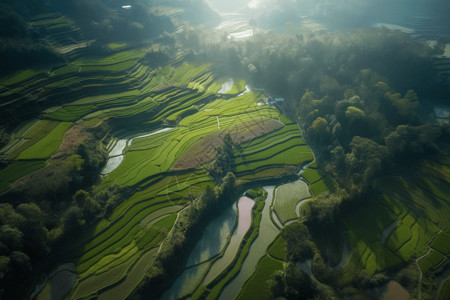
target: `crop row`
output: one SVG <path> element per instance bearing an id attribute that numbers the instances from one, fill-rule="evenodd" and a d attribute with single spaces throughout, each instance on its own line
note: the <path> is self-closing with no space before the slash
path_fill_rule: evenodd
<path id="1" fill-rule="evenodd" d="M 348 241 L 352 251 L 349 259 L 344 267 L 346 275 L 344 281 L 350 280 L 362 270 L 366 270 L 369 274 L 373 274 L 376 270 L 382 270 L 387 267 L 391 267 L 402 262 L 402 260 L 390 250 L 379 243 L 384 231 L 388 226 L 394 222 L 398 215 L 391 210 L 390 205 L 393 200 L 379 196 L 367 199 L 366 203 L 358 209 L 346 214 L 344 221 Z M 402 205 L 401 210 L 406 212 L 406 208 Z"/>
<path id="2" fill-rule="evenodd" d="M 254 149 L 259 149 L 264 146 L 268 143 L 273 141 L 285 139 L 287 137 L 291 137 L 298 136 L 299 138 L 299 132 L 298 127 L 290 125 L 287 125 L 275 131 L 264 136 L 254 140 L 242 146 L 248 151 L 252 151 Z M 304 141 L 300 144 L 306 144 Z"/>
<path id="3" fill-rule="evenodd" d="M 273 209 L 279 218 L 282 223 L 284 223 L 289 220 L 297 218 L 296 210 L 296 206 L 299 201 L 311 197 L 309 192 L 308 185 L 303 181 L 299 180 L 294 182 L 285 184 L 277 187 L 275 190 L 273 205 Z"/>
<path id="4" fill-rule="evenodd" d="M 119 222 L 114 224 L 107 229 L 109 229 L 98 236 L 85 246 L 85 251 L 78 261 L 77 266 L 77 272 L 82 273 L 89 269 L 93 265 L 97 263 L 101 258 L 107 255 L 120 252 L 123 247 L 135 240 L 137 242 L 143 237 L 137 234 L 144 229 L 140 225 L 141 220 L 143 219 L 151 213 L 159 209 L 172 205 L 173 204 L 169 202 L 159 204 L 142 208 L 138 213 L 127 216 L 125 220 L 126 224 L 122 224 Z"/>
<path id="5" fill-rule="evenodd" d="M 50 132 L 43 138 L 22 152 L 18 157 L 19 161 L 21 159 L 25 160 L 30 159 L 45 159 L 51 156 L 55 152 L 57 151 L 63 139 L 65 132 L 74 124 L 67 122 L 63 122 L 59 124 Z"/>
<path id="6" fill-rule="evenodd" d="M 24 127 L 26 128 L 18 130 L 23 132 L 15 136 L 14 140 L 6 147 L 2 149 L 6 155 L 8 159 L 15 159 L 18 155 L 29 147 L 33 145 L 38 142 L 50 133 L 54 129 L 58 126 L 58 122 L 46 120 L 40 120 L 31 124 L 27 123 Z"/>
<path id="7" fill-rule="evenodd" d="M 283 263 L 270 257 L 266 255 L 261 258 L 258 263 L 254 272 L 250 278 L 245 283 L 241 289 L 237 299 L 262 299 L 271 299 L 272 294 L 270 287 L 267 282 L 272 279 L 272 275 L 276 272 L 284 269 Z"/>
<path id="8" fill-rule="evenodd" d="M 438 252 L 434 250 L 432 250 L 428 255 L 419 260 L 418 264 L 423 272 L 427 272 L 431 269 L 439 267 L 441 265 L 443 261 L 448 260 L 445 256 Z"/>
<path id="9" fill-rule="evenodd" d="M 45 161 L 41 160 L 34 161 L 16 161 L 9 165 L 5 168 L 0 170 L 0 193 L 1 193 L 9 189 L 9 185 L 16 180 L 28 174 L 45 166 Z"/>
<path id="10" fill-rule="evenodd" d="M 135 193 L 130 197 L 119 205 L 113 212 L 110 219 L 114 220 L 121 215 L 130 207 L 142 201 L 152 199 L 155 195 L 166 196 L 168 195 L 164 194 L 167 189 L 173 189 L 173 186 L 178 186 L 182 185 L 183 188 L 188 185 L 193 188 L 194 188 L 199 184 L 210 181 L 211 180 L 206 173 L 202 171 L 203 172 L 191 172 L 184 174 L 175 175 L 171 176 L 164 176 L 164 177 L 154 181 L 151 186 Z M 180 189 L 175 191 L 180 192 Z"/>
<path id="11" fill-rule="evenodd" d="M 103 227 L 92 240 L 85 244 L 82 249 L 83 253 L 79 260 L 78 269 L 81 272 L 88 270 L 94 264 L 105 256 L 119 252 L 124 246 L 134 241 L 138 247 L 144 249 L 155 245 L 161 241 L 162 236 L 158 235 L 161 231 L 157 224 L 153 224 L 152 220 L 157 219 L 161 210 L 166 211 L 176 207 L 177 212 L 180 208 L 179 204 L 186 202 L 180 201 L 180 197 L 184 197 L 191 192 L 196 183 L 202 184 L 206 177 L 192 178 L 187 177 L 187 182 L 180 175 L 180 182 L 176 177 L 173 181 L 165 183 L 167 188 L 161 185 L 160 191 L 166 190 L 164 194 L 156 198 L 140 200 L 138 197 L 134 197 L 134 203 L 130 205 L 119 207 L 114 211 L 115 221 L 108 224 L 104 223 Z M 168 190 L 169 185 L 173 186 L 172 190 Z M 177 194 L 185 190 L 184 195 Z M 158 192 L 158 188 L 152 192 L 154 193 Z"/>
<path id="12" fill-rule="evenodd" d="M 241 159 L 236 159 L 236 164 L 235 169 L 237 173 L 241 173 L 245 172 L 249 170 L 256 170 L 263 167 L 286 164 L 295 165 L 299 165 L 314 158 L 308 146 L 301 145 L 297 145 L 291 146 L 287 148 L 282 145 L 276 147 L 267 149 L 267 151 L 259 152 L 257 156 L 251 156 L 246 158 L 248 159 L 244 161 Z"/>

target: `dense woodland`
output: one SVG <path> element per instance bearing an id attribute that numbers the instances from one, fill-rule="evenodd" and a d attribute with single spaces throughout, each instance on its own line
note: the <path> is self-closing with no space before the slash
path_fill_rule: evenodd
<path id="1" fill-rule="evenodd" d="M 299 224 L 285 228 L 283 234 L 287 242 L 288 265 L 285 274 L 276 274 L 270 284 L 274 297 L 293 299 L 313 297 L 333 297 L 334 291 L 317 289 L 310 280 L 293 265 L 298 260 L 312 257 L 315 276 L 332 287 L 338 275 L 328 270 L 320 253 L 311 240 L 310 228 L 328 229 L 339 225 L 339 217 L 347 207 L 357 205 L 367 194 L 377 190 L 377 178 L 397 172 L 421 160 L 449 154 L 450 129 L 448 125 L 437 125 L 431 115 L 432 103 L 443 103 L 449 94 L 449 87 L 431 64 L 443 51 L 443 40 L 433 47 L 402 32 L 385 29 L 364 29 L 329 32 L 301 32 L 289 36 L 271 31 L 257 32 L 253 38 L 245 41 L 235 41 L 214 37 L 212 31 L 188 28 L 181 33 L 183 45 L 189 52 L 189 61 L 214 62 L 219 74 L 245 77 L 255 87 L 263 87 L 271 94 L 286 97 L 286 103 L 280 108 L 298 122 L 321 167 L 338 183 L 336 190 L 318 197 L 311 205 L 307 225 Z M 82 139 L 48 161 L 46 166 L 14 183 L 10 190 L 0 196 L 0 285 L 5 299 L 25 296 L 34 277 L 48 264 L 47 255 L 60 253 L 60 246 L 112 211 L 125 197 L 127 190 L 115 186 L 97 193 L 93 187 L 99 181 L 98 174 L 108 157 L 99 141 L 113 125 L 108 123 L 97 128 L 80 132 Z M 45 38 L 46 33 L 31 31 L 26 20 L 34 14 L 60 10 L 72 18 L 95 42 L 90 45 L 87 55 L 95 56 L 108 51 L 104 45 L 114 40 L 139 42 L 155 40 L 167 42 L 167 48 L 147 53 L 146 58 L 156 70 L 173 56 L 173 39 L 176 29 L 169 17 L 153 14 L 143 6 L 156 5 L 161 1 L 137 2 L 134 9 L 115 12 L 114 7 L 121 5 L 122 1 L 0 1 L 0 73 L 9 74 L 24 67 L 47 68 L 65 63 L 65 55 L 57 54 Z M 216 183 L 216 189 L 209 189 L 183 213 L 185 227 L 176 229 L 172 246 L 158 262 L 159 274 L 143 282 L 134 296 L 140 298 L 152 284 L 164 282 L 177 269 L 177 253 L 193 246 L 186 241 L 211 217 L 211 211 L 223 208 L 220 204 L 236 196 L 236 178 L 230 173 L 232 161 L 238 146 L 227 135 L 213 162 L 206 167 Z M 184 7 L 187 17 L 203 23 L 214 24 L 220 19 L 200 1 L 169 1 L 169 5 Z M 12 125 L 24 120 L 20 119 L 3 123 L 0 133 L 0 145 L 7 144 Z M 378 274 L 376 278 L 359 278 L 360 287 L 386 279 Z M 43 107 L 29 107 L 30 115 L 37 115 Z M 193 18 L 199 6 L 202 18 Z M 5 168 L 9 162 L 1 162 Z"/>

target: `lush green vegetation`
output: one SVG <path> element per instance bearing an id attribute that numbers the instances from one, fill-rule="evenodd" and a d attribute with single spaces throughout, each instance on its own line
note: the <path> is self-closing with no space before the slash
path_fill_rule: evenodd
<path id="1" fill-rule="evenodd" d="M 8 190 L 11 183 L 20 178 L 32 172 L 41 168 L 45 165 L 45 160 L 37 160 L 35 161 L 16 161 L 0 171 L 0 193 Z"/>
<path id="2" fill-rule="evenodd" d="M 435 249 L 441 253 L 445 255 L 449 255 L 450 253 L 450 235 L 446 233 L 441 231 L 436 237 L 433 241 L 430 246 Z"/>
<path id="3" fill-rule="evenodd" d="M 286 242 L 282 235 L 279 235 L 268 248 L 268 254 L 272 257 L 278 260 L 284 260 L 286 255 Z"/>
<path id="4" fill-rule="evenodd" d="M 308 189 L 308 185 L 303 181 L 299 180 L 291 183 L 289 183 L 279 186 L 275 189 L 274 196 L 273 208 L 278 217 L 282 223 L 285 223 L 286 221 L 294 219 L 298 217 L 296 213 L 296 206 L 299 201 L 309 198 L 311 196 Z"/>
<path id="5" fill-rule="evenodd" d="M 244 284 L 239 295 L 237 299 L 271 299 L 272 295 L 271 292 L 270 287 L 267 283 L 272 277 L 273 273 L 278 271 L 283 270 L 283 264 L 284 263 L 267 256 L 265 256 L 259 261 L 254 273 L 250 279 Z"/>
<path id="6" fill-rule="evenodd" d="M 208 289 L 210 289 L 207 295 L 207 299 L 217 299 L 223 289 L 228 282 L 233 278 L 234 278 L 239 271 L 241 267 L 243 262 L 249 251 L 252 243 L 255 240 L 259 233 L 259 226 L 261 219 L 261 213 L 265 203 L 263 198 L 259 198 L 256 204 L 252 210 L 252 220 L 251 229 L 248 230 L 233 261 L 227 269 L 219 275 L 216 278 L 213 282 L 208 285 Z"/>
<path id="7" fill-rule="evenodd" d="M 51 8 L 44 3 L 10 2 L 2 6 L 1 67 L 0 154 L 0 231 L 1 293 L 6 298 L 26 298 L 36 274 L 50 257 L 76 263 L 77 283 L 68 297 L 126 298 L 139 285 L 133 297 L 157 296 L 183 265 L 183 260 L 207 222 L 241 191 L 261 182 L 295 178 L 299 167 L 315 160 L 301 175 L 307 182 L 299 188 L 290 184 L 277 187 L 273 207 L 283 224 L 297 217 L 294 206 L 311 192 L 315 197 L 305 205 L 303 223 L 291 224 L 276 238 L 241 291 L 240 298 L 276 297 L 295 298 L 299 296 L 324 298 L 328 288 L 345 297 L 348 290 L 367 288 L 382 283 L 386 271 L 393 273 L 425 254 L 417 263 L 427 279 L 448 263 L 450 219 L 450 161 L 447 157 L 449 127 L 435 125 L 426 112 L 435 105 L 426 99 L 443 99 L 449 88 L 444 86 L 447 62 L 433 59 L 438 50 L 395 30 L 377 29 L 312 33 L 305 28 L 289 27 L 302 35 L 290 36 L 261 31 L 244 43 L 216 39 L 219 34 L 190 28 L 185 22 L 193 19 L 189 11 L 207 10 L 205 15 L 214 15 L 198 1 L 174 2 L 152 1 L 156 8 L 138 0 L 130 11 L 102 1 L 61 3 Z M 217 298 L 225 285 L 238 273 L 258 230 L 263 201 L 257 200 L 249 233 L 230 267 L 210 285 L 198 287 L 193 298 Z M 97 175 L 107 156 L 106 149 L 121 135 L 152 132 L 163 127 L 175 127 L 170 131 L 129 141 L 121 165 L 101 179 Z M 320 283 L 316 285 L 292 263 L 312 258 L 312 272 Z M 351 253 L 336 266 L 337 239 L 343 240 Z M 267 93 L 286 98 L 277 108 L 264 104 Z M 217 95 L 224 78 L 237 78 L 228 94 Z M 267 90 L 240 95 L 248 83 Z M 255 200 L 262 196 L 261 190 L 253 189 L 246 193 Z M 437 294 L 445 296 L 449 285 L 446 279 Z M 397 72 L 408 69 L 408 77 Z"/>
<path id="8" fill-rule="evenodd" d="M 19 160 L 42 159 L 45 159 L 49 157 L 57 151 L 63 139 L 65 133 L 73 124 L 68 122 L 64 122 L 59 124 L 50 132 L 46 136 L 36 143 L 21 153 L 18 157 Z"/>

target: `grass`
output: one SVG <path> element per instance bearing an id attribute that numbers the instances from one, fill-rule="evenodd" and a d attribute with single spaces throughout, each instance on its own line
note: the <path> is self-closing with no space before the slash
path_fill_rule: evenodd
<path id="1" fill-rule="evenodd" d="M 448 256 L 450 253 L 450 235 L 446 233 L 441 231 L 436 237 L 433 241 L 430 246 L 438 251 L 443 254 Z"/>
<path id="2" fill-rule="evenodd" d="M 275 272 L 283 270 L 283 263 L 277 260 L 275 260 L 267 256 L 263 256 L 258 263 L 255 271 L 251 277 L 246 282 L 241 289 L 237 299 L 272 299 L 270 287 L 267 283 Z"/>
<path id="3" fill-rule="evenodd" d="M 190 149 L 191 144 L 207 135 L 228 132 L 236 132 L 237 136 L 245 136 L 250 132 L 256 134 L 243 149 L 242 164 L 235 166 L 245 171 L 255 166 L 254 178 L 267 178 L 290 171 L 285 165 L 297 164 L 311 158 L 312 154 L 301 137 L 297 126 L 275 109 L 257 105 L 262 93 L 251 92 L 231 99 L 217 99 L 216 93 L 222 86 L 215 80 L 209 64 L 185 64 L 178 67 L 168 66 L 158 70 L 153 70 L 141 64 L 140 60 L 149 49 L 130 49 L 126 43 L 109 43 L 109 47 L 114 53 L 103 57 L 80 59 L 75 50 L 69 64 L 55 68 L 48 76 L 40 76 L 45 73 L 29 70 L 20 72 L 12 78 L 3 80 L 0 84 L 8 88 L 1 89 L 3 93 L 28 93 L 28 89 L 39 86 L 40 100 L 51 102 L 56 98 L 65 99 L 61 107 L 49 109 L 42 120 L 23 130 L 14 137 L 20 142 L 11 152 L 9 157 L 21 159 L 0 171 L 0 178 L 5 190 L 9 183 L 45 165 L 44 161 L 57 151 L 66 132 L 73 123 L 93 126 L 110 118 L 121 118 L 153 127 L 157 127 L 164 123 L 178 125 L 176 129 L 160 135 L 136 140 L 125 151 L 125 158 L 120 167 L 106 177 L 98 189 L 104 188 L 113 183 L 134 188 L 132 194 L 118 206 L 111 214 L 89 230 L 75 249 L 68 249 L 67 257 L 77 260 L 77 270 L 81 287 L 85 286 L 88 294 L 96 295 L 105 287 L 117 284 L 117 288 L 126 294 L 139 282 L 148 265 L 138 265 L 140 275 L 131 280 L 133 270 L 129 269 L 139 258 L 141 254 L 159 245 L 172 226 L 176 218 L 176 214 L 187 201 L 188 194 L 198 195 L 213 182 L 204 170 L 176 172 L 170 169 L 174 162 Z M 32 26 L 37 27 L 43 26 L 56 32 L 60 31 L 77 30 L 71 20 L 58 15 L 48 15 L 34 19 Z M 257 227 L 242 246 L 240 258 L 236 258 L 234 267 L 225 275 L 230 280 L 238 271 L 257 233 Z M 236 80 L 229 95 L 244 92 L 246 81 Z M 261 122 L 271 125 L 270 133 L 259 128 Z M 284 126 L 279 120 L 289 124 Z M 107 291 L 99 296 L 107 296 Z"/>
<path id="4" fill-rule="evenodd" d="M 109 43 L 108 46 L 111 50 L 120 50 L 127 47 L 127 43 L 123 42 L 125 43 Z"/>
<path id="5" fill-rule="evenodd" d="M 280 186 L 275 189 L 275 195 L 273 204 L 273 208 L 282 223 L 297 218 L 296 210 L 296 206 L 298 202 L 311 196 L 309 192 L 307 184 L 303 181 L 299 180 L 294 182 L 288 183 Z"/>
<path id="6" fill-rule="evenodd" d="M 81 105 L 79 106 L 65 106 L 57 110 L 46 115 L 46 118 L 62 121 L 75 121 L 82 117 L 83 115 L 87 114 L 97 107 L 94 105 Z"/>
<path id="7" fill-rule="evenodd" d="M 263 167 L 268 166 L 280 165 L 284 164 L 299 165 L 314 158 L 308 146 L 298 145 L 286 149 L 281 146 L 277 147 L 278 152 L 272 148 L 257 154 L 257 156 L 254 156 L 245 161 L 241 159 L 236 159 L 236 165 L 235 170 L 238 174 L 250 170 L 256 170 Z"/>
<path id="8" fill-rule="evenodd" d="M 416 231 L 413 227 L 415 222 L 415 218 L 412 215 L 408 214 L 400 221 L 397 227 L 391 234 L 388 238 L 386 242 L 387 247 L 394 251 L 399 249 L 408 241 L 412 238 L 413 230 Z"/>
<path id="9" fill-rule="evenodd" d="M 1 193 L 9 189 L 11 183 L 20 178 L 28 174 L 45 166 L 45 161 L 41 160 L 35 161 L 16 161 L 9 165 L 5 168 L 0 171 L 0 193 Z"/>
<path id="10" fill-rule="evenodd" d="M 448 234 L 443 231 L 448 224 L 446 214 L 447 206 L 443 204 L 445 200 L 440 198 L 446 186 L 439 186 L 436 179 L 446 177 L 441 173 L 445 171 L 446 165 L 442 163 L 441 167 L 433 166 L 425 171 L 430 175 L 425 178 L 421 172 L 410 172 L 408 177 L 391 177 L 380 185 L 385 194 L 366 198 L 364 205 L 344 217 L 347 230 L 347 235 L 352 252 L 348 261 L 344 268 L 344 282 L 348 282 L 363 270 L 370 274 L 390 268 L 426 253 L 427 245 L 437 231 L 441 230 L 431 244 L 443 252 L 448 251 Z M 420 260 L 419 264 L 424 271 L 435 269 L 443 260 L 444 256 L 434 249 L 431 254 Z M 384 228 L 396 219 L 399 220 L 397 226 L 387 238 L 384 246 L 380 244 L 380 238 Z M 429 171 L 437 168 L 431 173 Z"/>
<path id="11" fill-rule="evenodd" d="M 29 127 L 25 130 L 24 130 L 20 136 L 15 136 L 15 145 L 7 152 L 7 159 L 10 160 L 16 159 L 22 152 L 34 144 L 38 142 L 44 138 L 49 133 L 58 126 L 59 122 L 47 120 L 41 120 L 34 123 Z"/>
<path id="12" fill-rule="evenodd" d="M 159 203 L 159 204 L 147 206 L 135 206 L 133 210 L 127 211 L 127 214 L 120 218 L 120 222 L 117 222 L 108 227 L 107 230 L 102 232 L 84 246 L 83 253 L 78 262 L 77 267 L 77 271 L 80 273 L 84 272 L 97 262 L 104 256 L 120 252 L 121 249 L 133 241 L 140 241 L 143 237 L 141 232 L 143 229 L 139 224 L 147 215 L 159 209 L 172 205 L 171 203 Z"/>
<path id="13" fill-rule="evenodd" d="M 272 257 L 278 260 L 283 260 L 285 259 L 286 251 L 286 242 L 282 235 L 281 234 L 277 236 L 277 237 L 268 248 L 268 254 Z"/>
<path id="14" fill-rule="evenodd" d="M 397 216 L 391 209 L 391 199 L 379 196 L 366 199 L 366 203 L 357 209 L 347 213 L 343 216 L 348 242 L 352 251 L 349 259 L 344 267 L 344 274 L 343 281 L 346 282 L 350 281 L 363 270 L 370 274 L 389 268 L 402 263 L 402 259 L 380 243 L 381 237 L 385 228 L 394 222 Z M 401 207 L 402 211 L 406 211 L 406 207 Z"/>
<path id="15" fill-rule="evenodd" d="M 440 253 L 434 250 L 432 250 L 428 255 L 421 259 L 418 263 L 421 269 L 424 273 L 428 272 L 430 269 L 438 267 L 445 259 L 446 261 L 446 257 Z"/>
<path id="16" fill-rule="evenodd" d="M 128 272 L 126 277 L 124 281 L 100 294 L 99 299 L 126 299 L 129 295 L 144 277 L 148 269 L 149 269 L 158 250 L 158 248 L 153 248 L 142 255 L 135 264 Z"/>
<path id="17" fill-rule="evenodd" d="M 236 95 L 245 91 L 246 89 L 246 81 L 242 79 L 238 79 L 240 80 L 234 80 L 234 82 L 233 87 L 225 94 Z"/>
<path id="18" fill-rule="evenodd" d="M 321 179 L 327 176 L 325 172 L 323 170 L 319 169 L 314 169 L 310 167 L 310 168 L 307 169 L 300 175 L 304 178 L 311 184 L 313 184 L 317 182 Z"/>
<path id="19" fill-rule="evenodd" d="M 39 72 L 34 70 L 28 69 L 24 70 L 18 71 L 12 75 L 0 79 L 0 85 L 9 86 L 15 85 L 16 84 L 21 83 L 34 77 L 41 73 Z"/>
<path id="20" fill-rule="evenodd" d="M 316 182 L 311 185 L 311 190 L 314 195 L 318 195 L 328 191 L 334 188 L 336 184 L 332 178 L 328 176 L 327 176 L 322 179 Z"/>
<path id="21" fill-rule="evenodd" d="M 48 158 L 57 151 L 63 139 L 65 132 L 74 124 L 67 122 L 63 122 L 59 124 L 46 136 L 36 143 L 22 152 L 18 157 L 19 160 L 44 159 Z"/>

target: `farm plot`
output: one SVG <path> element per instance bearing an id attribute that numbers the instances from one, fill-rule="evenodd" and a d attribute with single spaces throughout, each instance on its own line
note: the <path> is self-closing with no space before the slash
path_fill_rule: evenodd
<path id="1" fill-rule="evenodd" d="M 311 190 L 314 195 L 318 195 L 327 191 L 333 189 L 336 184 L 332 178 L 327 175 L 324 171 L 318 168 L 316 164 L 314 164 L 315 166 L 311 165 L 301 174 L 304 179 L 311 185 Z"/>
<path id="2" fill-rule="evenodd" d="M 272 277 L 275 272 L 283 270 L 283 262 L 274 259 L 266 255 L 259 261 L 255 271 L 253 275 L 249 279 L 242 287 L 237 299 L 271 299 L 272 295 L 271 292 L 270 287 L 267 283 Z"/>
<path id="3" fill-rule="evenodd" d="M 392 177 L 382 182 L 382 188 L 385 194 L 377 197 L 376 205 L 371 201 L 352 215 L 345 218 L 345 222 L 350 245 L 353 250 L 349 260 L 345 266 L 346 274 L 344 281 L 350 280 L 353 274 L 357 274 L 363 269 L 370 274 L 391 267 L 415 257 L 419 257 L 427 252 L 428 244 L 436 233 L 441 230 L 430 246 L 434 249 L 427 256 L 419 260 L 419 264 L 424 272 L 435 270 L 442 261 L 447 250 L 446 244 L 448 225 L 448 206 L 445 194 L 448 186 L 436 178 L 446 178 L 447 165 L 443 164 L 439 167 L 435 165 L 427 170 L 429 176 L 423 177 L 422 171 L 413 172 L 407 177 Z M 395 220 L 399 220 L 395 228 L 385 239 L 385 244 L 381 246 L 379 238 L 383 229 Z M 365 238 L 369 236 L 374 239 Z"/>
<path id="4" fill-rule="evenodd" d="M 345 281 L 349 281 L 363 270 L 370 274 L 396 265 L 402 263 L 402 259 L 393 251 L 386 247 L 380 244 L 380 240 L 385 228 L 392 224 L 395 219 L 407 215 L 407 211 L 405 207 L 386 197 L 379 196 L 369 199 L 365 205 L 358 209 L 347 214 L 344 219 L 346 233 L 351 251 L 350 257 L 344 267 Z"/>
<path id="5" fill-rule="evenodd" d="M 312 197 L 309 192 L 308 186 L 303 180 L 299 180 L 294 182 L 288 183 L 280 186 L 275 189 L 275 195 L 273 204 L 273 208 L 276 214 L 280 220 L 283 224 L 290 220 L 297 218 L 296 210 L 296 206 L 299 201 Z"/>
<path id="6" fill-rule="evenodd" d="M 272 242 L 268 249 L 268 254 L 273 258 L 277 260 L 285 260 L 286 252 L 286 241 L 281 234 Z"/>
<path id="7" fill-rule="evenodd" d="M 427 272 L 431 269 L 436 269 L 446 260 L 447 260 L 446 256 L 443 255 L 437 251 L 433 250 L 430 253 L 418 261 L 418 264 L 422 271 L 423 272 Z"/>
<path id="8" fill-rule="evenodd" d="M 241 79 L 237 80 L 234 80 L 233 87 L 225 94 L 236 95 L 245 91 L 246 89 L 246 81 Z"/>
<path id="9" fill-rule="evenodd" d="M 447 256 L 450 254 L 450 235 L 446 233 L 441 231 L 436 237 L 433 241 L 430 246 L 438 251 L 443 254 Z"/>
<path id="10" fill-rule="evenodd" d="M 245 96 L 239 97 L 227 100 L 217 100 L 206 105 L 200 110 L 180 121 L 179 126 L 162 136 L 158 135 L 140 139 L 137 143 L 130 146 L 128 152 L 120 166 L 107 176 L 106 183 L 115 182 L 120 185 L 133 186 L 150 177 L 169 170 L 177 159 L 187 152 L 195 142 L 208 135 L 215 133 L 221 136 L 227 131 L 239 138 L 251 135 L 245 130 L 240 129 L 236 125 L 248 122 L 254 122 L 258 124 L 266 122 L 268 131 L 281 125 L 277 122 L 273 123 L 267 116 L 262 119 L 261 115 L 276 114 L 271 108 L 259 108 L 256 104 L 256 94 Z M 204 100 L 205 95 L 195 93 L 182 96 L 178 93 L 175 102 L 190 99 L 196 102 Z M 170 114 L 178 114 L 179 106 L 168 102 L 166 112 L 154 117 L 159 120 L 162 116 L 170 118 Z M 214 155 L 216 146 L 212 141 L 209 145 L 204 145 L 203 150 L 206 156 L 203 163 L 211 160 L 208 150 Z M 293 147 L 304 141 L 299 138 L 286 142 L 290 144 L 278 148 Z M 292 163 L 290 159 L 278 156 L 273 163 L 278 164 Z M 311 155 L 309 148 L 305 145 L 299 145 L 297 150 L 304 151 Z M 262 135 L 266 131 L 253 129 L 256 134 Z M 167 96 L 162 96 L 155 101 L 161 101 Z M 220 118 L 220 130 L 218 126 L 218 118 Z M 272 149 L 272 157 L 276 154 Z M 257 162 L 262 166 L 265 162 Z"/>
<path id="11" fill-rule="evenodd" d="M 18 157 L 19 160 L 42 159 L 48 158 L 57 151 L 63 139 L 65 132 L 74 124 L 67 122 L 63 122 L 59 124 L 50 132 L 43 138 L 33 145 L 22 152 Z"/>
<path id="12" fill-rule="evenodd" d="M 45 166 L 45 160 L 35 160 L 33 161 L 16 161 L 9 165 L 5 168 L 0 171 L 0 193 L 5 191 L 9 189 L 10 184 L 16 180 L 28 174 Z"/>

